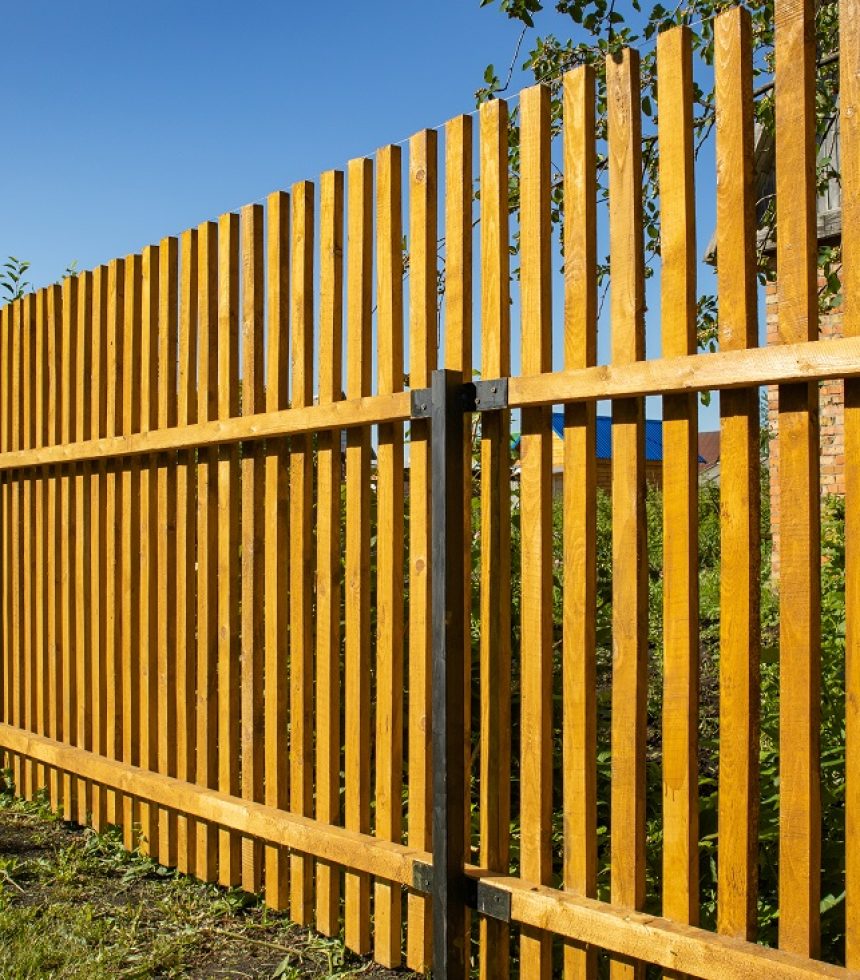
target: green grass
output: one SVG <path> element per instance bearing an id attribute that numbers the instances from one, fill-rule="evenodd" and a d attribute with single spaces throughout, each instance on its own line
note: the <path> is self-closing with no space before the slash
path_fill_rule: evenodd
<path id="1" fill-rule="evenodd" d="M 100 834 L 62 824 L 43 803 L 26 803 L 0 793 L 0 977 L 21 980 L 44 977 L 95 980 L 114 978 L 179 977 L 281 978 L 285 980 L 308 977 L 396 976 L 346 952 L 340 940 L 323 938 L 290 923 L 285 916 L 267 911 L 256 896 L 205 884 L 162 868 L 139 853 L 126 852 L 115 829 Z"/>

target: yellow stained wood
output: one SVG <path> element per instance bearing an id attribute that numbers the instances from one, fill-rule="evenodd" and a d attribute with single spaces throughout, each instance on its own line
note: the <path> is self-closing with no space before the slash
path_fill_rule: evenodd
<path id="1" fill-rule="evenodd" d="M 11 607 L 10 612 L 11 634 L 10 651 L 12 664 L 10 717 L 14 725 L 19 728 L 23 727 L 23 684 L 24 680 L 22 631 L 21 624 L 23 611 L 22 578 L 21 495 L 22 475 L 19 471 L 15 476 L 11 486 L 9 534 L 10 544 L 10 589 Z M 10 445 L 13 450 L 19 449 L 21 444 L 21 337 L 23 330 L 23 310 L 26 300 L 20 299 L 14 303 L 11 322 L 12 332 L 11 345 L 10 416 L 11 432 Z M 13 759 L 13 779 L 16 793 L 20 794 L 23 787 L 24 759 L 16 755 Z M 67 708 L 63 695 L 62 732 L 68 731 Z M 69 783 L 68 777 L 64 776 L 64 785 Z"/>
<path id="2" fill-rule="evenodd" d="M 35 472 L 35 539 L 34 546 L 35 588 L 34 637 L 35 647 L 36 721 L 35 730 L 38 734 L 46 735 L 49 710 L 48 693 L 49 663 L 46 632 L 47 565 L 46 560 L 46 493 L 47 469 Z M 34 388 L 34 447 L 44 445 L 46 420 L 45 403 L 47 367 L 47 354 L 46 341 L 48 306 L 48 289 L 40 289 L 36 297 L 36 313 L 33 380 Z M 47 788 L 47 773 L 43 766 L 37 764 L 35 776 L 35 787 L 40 790 Z"/>
<path id="3" fill-rule="evenodd" d="M 46 563 L 47 585 L 47 639 L 49 671 L 48 677 L 49 699 L 48 733 L 55 741 L 62 738 L 62 719 L 61 710 L 62 684 L 59 607 L 60 599 L 60 540 L 58 518 L 58 472 L 54 468 L 50 473 L 47 490 L 47 552 Z M 59 401 L 60 341 L 62 325 L 62 291 L 59 285 L 49 286 L 47 337 L 48 363 L 48 402 L 47 409 L 48 441 L 53 444 L 59 443 L 60 406 Z M 50 770 L 49 775 L 49 794 L 51 809 L 56 813 L 60 804 L 60 779 L 58 770 Z M 9 429 L 11 402 L 4 399 L 3 405 L 6 412 L 6 448 L 12 444 Z M 11 348 L 4 337 L 4 350 L 7 360 L 5 376 L 9 377 Z M 7 489 L 7 528 L 10 495 Z M 7 603 L 3 604 L 10 610 L 8 618 L 11 623 L 11 609 Z M 11 646 L 5 648 L 11 652 Z"/>
<path id="4" fill-rule="evenodd" d="M 157 754 L 158 771 L 166 775 L 176 775 L 177 747 L 177 710 L 175 696 L 177 680 L 177 634 L 176 555 L 176 455 L 170 452 L 157 458 L 156 484 L 157 514 L 156 550 L 157 630 L 158 749 Z M 162 240 L 159 247 L 159 278 L 157 424 L 160 429 L 176 426 L 177 417 L 178 269 L 178 240 L 173 236 Z M 176 812 L 160 808 L 158 812 L 159 862 L 168 866 L 176 866 Z"/>
<path id="5" fill-rule="evenodd" d="M 3 719 L 6 724 L 12 724 L 13 677 L 11 604 L 11 517 L 10 508 L 11 486 L 11 473 L 3 480 L 2 493 L 3 560 L 2 566 L 3 652 Z M 8 452 L 10 448 L 9 420 L 11 363 L 10 352 L 13 304 L 6 304 L 0 312 L 0 333 L 2 337 L 2 384 L 0 388 L 0 433 L 3 451 Z M 11 768 L 14 759 L 11 752 L 4 755 L 3 768 Z"/>
<path id="6" fill-rule="evenodd" d="M 563 863 L 565 889 L 595 898 L 597 881 L 596 753 L 597 749 L 595 648 L 596 644 L 596 408 L 594 404 L 565 406 L 563 481 L 563 755 L 564 759 L 563 796 L 566 819 Z M 595 72 L 584 66 L 563 76 L 564 204 L 565 366 L 573 371 L 596 364 L 597 320 L 595 94 Z M 596 975 L 595 949 L 566 943 L 564 955 L 565 977 L 592 980 Z"/>
<path id="7" fill-rule="evenodd" d="M 511 691 L 510 417 L 507 411 L 481 414 L 481 572 L 480 605 L 481 627 L 480 652 L 480 865 L 501 873 L 509 872 L 510 847 Z M 481 319 L 482 327 L 481 373 L 486 380 L 510 375 L 510 295 L 508 133 L 509 118 L 507 102 L 494 100 L 483 105 L 480 112 Z M 509 972 L 509 928 L 502 923 L 481 916 L 479 961 L 482 978 L 505 978 Z"/>
<path id="8" fill-rule="evenodd" d="M 860 882 L 860 783 L 857 776 L 860 738 L 860 637 L 856 610 L 860 609 L 860 566 L 856 549 L 860 533 L 860 471 L 856 462 L 860 457 L 860 388 L 856 382 L 845 382 L 845 410 L 846 506 L 845 529 L 846 555 L 846 759 L 846 965 L 854 970 L 860 967 L 860 917 L 858 913 Z M 840 6 L 840 150 L 843 220 L 842 245 L 843 331 L 846 336 L 860 336 L 860 17 L 854 3 L 844 0 Z"/>
<path id="9" fill-rule="evenodd" d="M 218 786 L 220 792 L 239 795 L 239 714 L 240 706 L 239 673 L 240 638 L 239 605 L 239 469 L 238 446 L 230 445 L 220 449 L 218 456 L 218 723 Z M 225 420 L 239 413 L 238 337 L 239 263 L 239 224 L 237 214 L 221 215 L 218 225 L 218 417 Z M 222 885 L 237 885 L 240 880 L 240 841 L 236 835 L 222 829 L 219 833 L 219 880 Z"/>
<path id="10" fill-rule="evenodd" d="M 663 915 L 680 923 L 698 924 L 699 909 L 698 796 L 698 699 L 699 695 L 698 494 L 697 405 L 695 395 L 666 396 L 663 401 L 663 705 L 662 728 L 663 774 Z M 669 356 L 693 355 L 696 351 L 696 252 L 693 139 L 693 91 L 691 34 L 686 27 L 663 32 L 658 38 L 659 168 L 661 212 L 661 296 L 662 354 Z"/>
<path id="11" fill-rule="evenodd" d="M 370 434 L 368 429 L 351 429 L 347 434 L 346 461 L 346 524 L 344 609 L 345 615 L 345 821 L 347 830 L 366 834 L 370 828 Z M 347 261 L 347 398 L 369 396 L 371 380 L 372 206 L 372 162 L 367 159 L 354 159 L 348 164 Z M 345 946 L 363 955 L 370 949 L 370 912 L 369 877 L 348 870 L 345 876 Z"/>
<path id="12" fill-rule="evenodd" d="M 410 426 L 409 463 L 409 567 L 408 770 L 408 840 L 411 847 L 428 851 L 431 847 L 432 785 L 430 766 L 431 679 L 430 534 L 430 461 L 429 422 L 415 419 Z M 410 221 L 409 236 L 410 317 L 409 384 L 412 389 L 428 387 L 437 362 L 436 339 L 437 306 L 438 140 L 435 130 L 422 130 L 410 139 L 409 178 Z M 407 899 L 407 931 L 406 966 L 421 973 L 430 969 L 431 943 L 431 909 L 426 897 L 410 893 Z"/>
<path id="13" fill-rule="evenodd" d="M 263 663 L 264 647 L 263 575 L 264 463 L 262 443 L 242 446 L 241 479 L 242 584 L 241 589 L 241 748 L 242 794 L 244 799 L 263 802 L 263 744 L 259 737 L 263 724 Z M 253 414 L 264 409 L 263 318 L 264 313 L 263 226 L 263 209 L 261 205 L 247 205 L 241 213 L 242 341 L 242 414 Z M 258 841 L 246 838 L 242 842 L 242 887 L 249 892 L 259 892 L 261 884 L 262 849 Z"/>
<path id="14" fill-rule="evenodd" d="M 74 488 L 70 471 L 67 467 L 62 472 L 60 483 L 60 530 L 61 598 L 60 634 L 62 649 L 62 731 L 64 741 L 72 745 L 76 744 L 77 689 L 75 635 L 74 631 L 76 598 L 74 572 L 74 551 L 75 517 Z M 68 277 L 63 281 L 60 390 L 61 408 L 60 439 L 64 442 L 71 441 L 75 426 L 74 353 L 76 349 L 78 282 L 76 277 Z M 13 348 L 13 368 L 16 377 L 13 395 L 13 448 L 20 447 L 20 355 L 17 331 Z M 68 773 L 64 773 L 62 794 L 64 819 L 71 820 L 77 816 L 77 784 Z M 21 544 L 19 536 L 15 544 L 18 569 L 14 571 L 17 598 L 13 626 L 20 638 L 22 613 L 20 592 Z M 15 513 L 16 507 L 20 508 L 20 500 L 13 497 L 13 518 L 18 528 L 20 519 Z"/>
<path id="15" fill-rule="evenodd" d="M 193 452 L 185 452 L 177 456 L 176 491 L 176 715 L 177 719 L 176 776 L 190 783 L 195 777 L 195 745 L 196 723 L 195 711 L 196 657 L 196 559 L 195 522 L 196 471 Z M 198 277 L 197 229 L 184 231 L 180 239 L 180 301 L 178 330 L 177 425 L 185 425 L 196 420 Z M 195 873 L 196 828 L 194 822 L 180 814 L 177 818 L 177 869 L 182 873 Z"/>
<path id="16" fill-rule="evenodd" d="M 613 614 L 611 854 L 611 902 L 629 908 L 641 908 L 645 897 L 645 774 L 647 667 L 647 562 L 644 503 L 644 432 L 642 399 L 629 399 L 613 403 L 612 450 L 612 586 Z M 611 301 L 611 356 L 614 363 L 623 363 L 644 359 L 644 279 L 642 242 L 641 127 L 638 53 L 626 50 L 618 59 L 607 58 L 608 141 L 610 209 Z M 612 980 L 643 975 L 643 965 L 614 959 L 611 964 Z"/>
<path id="17" fill-rule="evenodd" d="M 268 806 L 286 811 L 289 799 L 289 757 L 286 748 L 288 725 L 288 681 L 289 485 L 288 443 L 282 439 L 271 439 L 266 444 L 265 473 L 265 568 L 264 572 L 265 652 L 264 731 L 265 801 Z M 276 191 L 267 198 L 267 241 L 266 245 L 267 319 L 266 410 L 271 411 L 285 410 L 288 405 L 289 349 L 289 194 Z M 266 903 L 271 909 L 286 910 L 288 903 L 288 856 L 282 848 L 267 846 L 265 850 L 265 885 Z"/>
<path id="18" fill-rule="evenodd" d="M 722 392 L 721 397 L 721 533 L 720 717 L 718 931 L 752 940 L 756 923 L 759 720 L 758 711 L 760 634 L 759 617 L 760 532 L 759 527 L 758 414 L 756 391 Z M 753 183 L 753 113 L 750 18 L 742 8 L 723 13 L 715 22 L 715 66 L 717 182 L 717 269 L 719 293 L 719 344 L 724 353 L 757 345 L 757 312 L 755 270 L 755 197 Z"/>
<path id="19" fill-rule="evenodd" d="M 106 755 L 106 663 L 105 659 L 106 621 L 106 511 L 105 507 L 106 469 L 104 461 L 92 463 L 90 495 L 90 550 L 89 559 L 90 581 L 89 586 L 91 659 L 92 751 L 100 755 Z M 90 412 L 90 438 L 100 438 L 106 433 L 106 347 L 108 266 L 99 266 L 93 273 L 92 326 L 90 339 L 89 380 L 91 401 Z M 93 828 L 98 831 L 104 827 L 106 818 L 104 787 L 93 782 L 91 820 Z M 44 417 L 40 426 L 37 420 L 37 430 L 41 432 L 40 444 L 44 444 L 46 432 Z M 43 386 L 47 371 L 46 363 L 43 367 Z M 39 361 L 48 354 L 46 348 Z M 37 404 L 44 402 L 42 394 Z"/>
<path id="20" fill-rule="evenodd" d="M 136 459 L 121 463 L 121 556 L 120 571 L 121 643 L 120 666 L 122 677 L 122 758 L 125 763 L 135 765 L 139 762 L 140 688 L 138 683 L 140 654 L 140 570 L 138 557 L 140 518 L 140 461 Z M 122 329 L 122 359 L 117 369 L 122 379 L 122 431 L 127 434 L 139 429 L 141 390 L 139 370 L 142 326 L 142 256 L 132 255 L 125 259 L 124 311 Z M 133 846 L 139 841 L 135 825 L 139 822 L 139 809 L 132 797 L 126 795 L 123 799 L 123 829 L 126 848 Z"/>
<path id="21" fill-rule="evenodd" d="M 521 677 L 521 874 L 540 884 L 548 883 L 552 872 L 550 842 L 552 806 L 552 634 L 551 421 L 549 408 L 539 407 L 522 411 L 520 499 L 521 529 L 521 643 L 523 651 Z M 536 86 L 523 91 L 520 104 L 521 124 L 521 359 L 524 374 L 551 370 L 550 209 L 550 95 L 548 87 Z M 521 934 L 521 967 L 528 977 L 550 977 L 551 949 L 548 934 L 526 927 Z"/>
<path id="22" fill-rule="evenodd" d="M 403 423 L 391 423 L 379 427 L 377 451 L 377 577 L 376 596 L 377 618 L 376 643 L 376 836 L 399 842 L 402 831 L 403 705 L 404 554 Z M 386 146 L 377 153 L 376 223 L 377 231 L 377 388 L 382 394 L 403 389 L 403 342 L 401 153 L 399 147 Z M 374 892 L 374 959 L 384 966 L 395 967 L 401 964 L 401 891 L 377 880 Z"/>
<path id="23" fill-rule="evenodd" d="M 316 520 L 317 560 L 315 625 L 316 629 L 316 820 L 336 826 L 341 820 L 340 793 L 341 753 L 341 493 L 342 471 L 340 430 L 320 432 L 317 438 L 317 513 Z M 342 399 L 343 266 L 344 220 L 343 206 L 344 174 L 338 170 L 322 174 L 320 190 L 320 310 L 319 403 L 324 404 Z M 338 935 L 340 920 L 340 874 L 337 868 L 318 861 L 316 868 L 316 928 L 325 935 Z"/>
<path id="24" fill-rule="evenodd" d="M 89 524 L 90 514 L 91 462 L 77 465 L 74 471 L 75 522 L 76 533 L 74 540 L 76 689 L 77 712 L 76 729 L 77 745 L 91 750 L 92 714 L 92 671 L 90 633 L 92 628 L 88 573 L 90 558 Z M 93 274 L 88 271 L 79 275 L 77 341 L 75 355 L 75 438 L 81 441 L 89 436 L 90 420 L 91 348 Z M 88 824 L 88 814 L 92 812 L 91 787 L 79 780 L 77 821 L 82 825 Z M 32 446 L 32 435 L 27 438 Z M 29 565 L 25 556 L 25 568 Z"/>
<path id="25" fill-rule="evenodd" d="M 778 431 L 780 498 L 780 777 L 779 941 L 782 949 L 817 957 L 820 945 L 821 804 L 820 799 L 820 525 L 818 391 L 815 385 L 780 386 Z M 778 4 L 775 9 L 775 70 L 778 333 L 781 342 L 812 340 L 818 337 L 815 94 L 816 51 L 813 0 Z"/>
<path id="26" fill-rule="evenodd" d="M 312 520 L 313 447 L 309 436 L 296 436 L 291 441 L 290 474 L 290 808 L 292 813 L 310 816 L 313 810 L 313 653 L 312 591 L 313 547 Z M 293 407 L 310 405 L 313 401 L 313 286 L 314 186 L 306 181 L 294 185 L 291 191 L 291 272 L 292 380 L 291 403 Z M 309 858 L 293 853 L 290 864 L 290 916 L 299 924 L 308 924 L 312 921 L 313 865 Z"/>
<path id="27" fill-rule="evenodd" d="M 139 761 L 141 768 L 154 770 L 157 764 L 159 719 L 158 714 L 158 645 L 157 622 L 158 570 L 156 566 L 158 522 L 156 490 L 157 474 L 156 457 L 152 456 L 144 460 L 139 472 L 140 500 L 140 541 L 139 545 L 140 577 L 139 599 L 140 605 L 139 631 L 140 643 L 140 724 Z M 142 262 L 143 285 L 141 307 L 140 376 L 140 432 L 146 433 L 157 427 L 159 280 L 159 246 L 148 246 L 143 249 Z M 142 799 L 139 808 L 142 850 L 157 859 L 159 854 L 158 810 Z"/>
<path id="28" fill-rule="evenodd" d="M 219 779 L 217 740 L 219 732 L 218 666 L 219 654 L 218 627 L 218 514 L 217 481 L 218 451 L 212 447 L 198 450 L 197 481 L 197 591 L 196 782 L 200 787 L 214 789 Z M 218 228 L 214 221 L 198 226 L 198 336 L 197 417 L 199 421 L 217 418 L 218 412 Z M 217 839 L 214 828 L 204 822 L 196 822 L 196 875 L 204 880 L 213 881 L 217 876 Z"/>
<path id="29" fill-rule="evenodd" d="M 466 384 L 472 380 L 472 268 L 473 128 L 471 116 L 461 115 L 450 120 L 445 127 L 445 330 L 443 364 L 446 369 L 461 371 Z M 471 690 L 472 684 L 471 617 L 464 616 L 464 730 L 467 735 L 464 744 L 465 837 L 467 853 L 471 851 Z M 464 504 L 465 526 L 470 528 L 472 488 L 471 446 L 472 418 L 467 414 L 464 418 L 464 430 L 469 436 L 464 442 Z M 471 549 L 465 548 L 464 553 L 464 609 L 471 610 Z M 467 914 L 467 934 L 471 931 Z"/>
<path id="30" fill-rule="evenodd" d="M 23 668 L 24 681 L 23 688 L 24 702 L 22 719 L 24 727 L 29 731 L 35 731 L 35 709 L 36 693 L 35 684 L 33 595 L 34 591 L 33 570 L 34 520 L 33 473 L 23 472 L 22 477 L 22 553 L 23 597 L 22 638 L 24 659 Z M 31 293 L 24 298 L 22 333 L 22 379 L 21 386 L 22 408 L 22 448 L 30 448 L 32 444 L 33 353 L 36 310 L 36 295 Z M 32 799 L 34 788 L 34 767 L 30 761 L 25 761 L 24 772 L 23 794 L 26 799 Z"/>

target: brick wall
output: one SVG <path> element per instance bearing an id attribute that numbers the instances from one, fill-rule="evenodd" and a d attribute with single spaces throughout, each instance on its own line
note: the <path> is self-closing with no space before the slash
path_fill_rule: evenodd
<path id="1" fill-rule="evenodd" d="M 844 495 L 844 389 L 842 380 L 827 380 L 819 385 L 820 448 L 821 458 L 820 474 L 822 495 Z M 767 391 L 768 422 L 771 435 L 770 450 L 770 496 L 773 543 L 772 572 L 777 577 L 779 570 L 779 507 L 780 503 L 779 462 L 779 441 L 776 435 L 778 427 L 778 393 L 774 386 Z M 766 320 L 768 344 L 778 344 L 778 300 L 776 283 L 769 283 L 766 288 Z M 822 340 L 842 337 L 842 314 L 838 311 L 820 317 L 819 333 Z"/>

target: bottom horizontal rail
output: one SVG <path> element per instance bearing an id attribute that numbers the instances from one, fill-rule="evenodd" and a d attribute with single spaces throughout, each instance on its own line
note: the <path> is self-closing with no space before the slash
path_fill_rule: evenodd
<path id="1" fill-rule="evenodd" d="M 779 980 L 808 980 L 819 977 L 860 980 L 859 972 L 653 916 L 468 866 L 465 874 L 495 893 L 510 896 L 510 921 L 516 925 L 527 925 L 601 949 L 695 977 L 729 980 L 756 978 Z M 175 811 L 274 844 L 284 846 L 349 869 L 366 873 L 413 888 L 416 870 L 431 864 L 431 854 L 241 799 L 109 759 L 0 723 L 0 752 L 7 751 Z"/>

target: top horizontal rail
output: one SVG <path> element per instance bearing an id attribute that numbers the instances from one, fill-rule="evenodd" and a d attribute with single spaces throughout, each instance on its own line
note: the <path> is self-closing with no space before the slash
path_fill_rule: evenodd
<path id="1" fill-rule="evenodd" d="M 507 408 L 514 408 L 710 390 L 722 390 L 838 378 L 860 377 L 860 338 L 853 337 L 641 361 L 623 365 L 605 365 L 507 379 Z M 413 392 L 405 391 L 211 421 L 184 426 L 0 454 L 0 471 L 140 455 L 410 420 L 413 415 Z M 470 410 L 497 409 L 500 403 L 493 401 Z"/>

